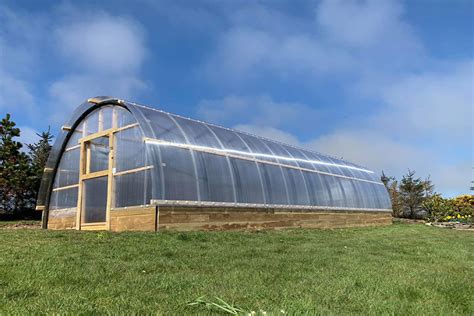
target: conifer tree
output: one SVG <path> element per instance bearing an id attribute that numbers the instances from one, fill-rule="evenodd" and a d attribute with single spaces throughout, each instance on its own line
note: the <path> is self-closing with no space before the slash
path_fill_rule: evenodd
<path id="1" fill-rule="evenodd" d="M 427 191 L 427 188 L 432 191 L 431 181 L 428 179 L 424 181 L 419 178 L 415 178 L 415 171 L 408 170 L 408 174 L 403 176 L 399 186 L 400 194 L 405 208 L 408 209 L 410 218 L 415 218 L 418 210 L 420 210 L 422 202 L 425 200 Z"/>
<path id="2" fill-rule="evenodd" d="M 34 200 L 33 193 L 31 189 L 31 185 L 33 177 L 30 166 L 30 160 L 27 154 L 21 151 L 22 144 L 16 140 L 20 135 L 20 130 L 12 120 L 10 114 L 6 114 L 5 118 L 0 121 L 0 213 L 14 215 L 18 215 L 26 210 L 31 209 L 34 205 Z"/>
<path id="3" fill-rule="evenodd" d="M 28 144 L 27 146 L 30 150 L 29 154 L 31 161 L 31 167 L 33 175 L 32 191 L 34 192 L 34 196 L 37 197 L 41 180 L 48 157 L 51 150 L 51 141 L 53 138 L 49 126 L 47 131 L 36 135 L 40 138 L 39 141 L 33 144 Z"/>

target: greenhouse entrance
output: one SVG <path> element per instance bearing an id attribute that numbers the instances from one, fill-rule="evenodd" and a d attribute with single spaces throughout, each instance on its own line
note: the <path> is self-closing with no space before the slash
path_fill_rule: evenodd
<path id="1" fill-rule="evenodd" d="M 80 171 L 80 175 L 79 197 L 80 204 L 79 221 L 81 230 L 104 230 L 108 229 L 109 213 L 111 206 L 111 188 L 113 153 L 113 132 L 105 131 L 104 132 L 93 134 L 80 140 L 81 144 Z"/>

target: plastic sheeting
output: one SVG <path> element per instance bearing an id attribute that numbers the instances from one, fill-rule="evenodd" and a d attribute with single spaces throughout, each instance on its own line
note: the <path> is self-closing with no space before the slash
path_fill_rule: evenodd
<path id="1" fill-rule="evenodd" d="M 74 183 L 78 176 L 74 166 L 78 160 L 78 152 L 74 150 L 64 152 L 64 148 L 73 146 L 80 137 L 112 127 L 122 127 L 138 122 L 139 126 L 125 129 L 115 134 L 115 171 L 114 179 L 115 197 L 114 206 L 119 207 L 149 204 L 151 200 L 244 203 L 267 205 L 315 206 L 350 209 L 381 210 L 391 210 L 390 200 L 385 188 L 375 173 L 363 167 L 343 160 L 218 126 L 182 117 L 136 104 L 111 100 L 97 105 L 83 104 L 74 114 L 68 125 L 74 127 L 71 132 L 61 134 L 53 148 L 48 164 L 54 171 L 56 178 L 53 186 L 47 186 L 51 181 L 51 175 L 46 174 L 43 180 L 39 202 L 47 201 L 52 188 Z M 55 192 L 50 199 L 55 208 L 59 208 L 59 193 Z M 89 198 L 93 198 L 95 190 L 89 190 Z M 73 143 L 63 146 L 68 138 Z"/>

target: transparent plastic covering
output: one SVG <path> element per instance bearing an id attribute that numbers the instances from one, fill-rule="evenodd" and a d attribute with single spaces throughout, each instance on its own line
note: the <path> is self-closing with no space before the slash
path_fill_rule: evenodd
<path id="1" fill-rule="evenodd" d="M 83 212 L 83 222 L 85 223 L 106 222 L 107 191 L 108 177 L 99 177 L 97 178 L 89 179 L 84 181 L 83 186 L 82 202 L 84 207 Z"/>
<path id="2" fill-rule="evenodd" d="M 38 205 L 48 204 L 48 208 L 55 211 L 53 216 L 62 216 L 61 212 L 70 215 L 72 211 L 77 211 L 78 200 L 80 152 L 80 138 L 114 128 L 121 128 L 132 125 L 137 122 L 127 109 L 117 106 L 104 106 L 96 109 L 92 108 L 90 113 L 85 113 L 75 124 L 72 119 L 66 126 L 76 126 L 67 133 L 63 131 L 58 136 L 47 163 L 38 199 Z M 116 145 L 120 153 L 117 158 L 119 172 L 144 166 L 146 157 L 145 146 L 140 128 L 136 125 L 129 129 L 125 129 L 116 133 Z M 86 143 L 85 149 L 89 156 L 89 165 L 85 166 L 88 173 L 108 170 L 110 148 L 109 143 L 109 136 L 95 138 Z M 91 204 L 95 195 L 103 204 L 103 189 L 107 190 L 107 181 L 99 181 L 85 180 L 83 197 L 88 196 L 84 201 L 84 208 L 91 207 L 88 203 L 92 199 Z M 137 180 L 129 182 L 133 185 L 128 186 L 119 180 L 120 198 L 124 190 L 133 190 L 136 186 Z M 85 215 L 84 222 L 100 219 L 95 206 L 95 211 L 89 211 L 89 215 Z M 136 176 L 141 184 L 141 191 L 144 187 L 143 177 Z M 49 184 L 51 192 L 48 202 L 46 189 Z M 136 200 L 128 199 L 132 203 L 136 206 Z M 119 205 L 129 205 L 122 200 Z M 55 173 L 53 180 L 50 169 Z M 81 111 L 76 111 L 75 115 L 79 115 Z M 140 204 L 145 204 L 142 197 Z M 84 103 L 80 108 L 84 108 Z"/>
<path id="3" fill-rule="evenodd" d="M 241 203 L 264 205 L 268 206 L 275 205 L 309 206 L 348 209 L 389 210 L 391 207 L 387 192 L 375 173 L 361 166 L 314 152 L 298 148 L 245 133 L 182 117 L 154 109 L 129 103 L 129 108 L 137 117 L 141 117 L 140 126 L 145 132 L 147 150 L 149 163 L 155 166 L 152 195 L 153 200 Z"/>
<path id="4" fill-rule="evenodd" d="M 78 144 L 79 138 L 114 127 L 114 169 L 113 183 L 115 195 L 112 207 L 120 207 L 150 204 L 152 200 L 170 203 L 182 201 L 203 202 L 242 203 L 265 206 L 306 206 L 360 210 L 390 210 L 391 204 L 385 188 L 375 173 L 361 166 L 315 152 L 298 148 L 245 133 L 182 117 L 136 104 L 110 99 L 98 104 L 85 103 L 78 108 L 67 125 L 72 127 L 70 131 L 62 132 L 58 137 L 46 166 L 52 170 L 45 173 L 38 202 L 52 209 L 73 207 L 77 201 L 77 188 L 64 188 L 78 183 L 80 150 Z M 99 143 L 97 162 L 100 170 L 108 166 L 108 147 Z M 89 190 L 88 197 L 93 198 L 95 190 Z"/>

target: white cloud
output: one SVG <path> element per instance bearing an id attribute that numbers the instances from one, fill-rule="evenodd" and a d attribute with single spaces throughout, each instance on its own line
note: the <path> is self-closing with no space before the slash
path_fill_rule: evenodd
<path id="1" fill-rule="evenodd" d="M 387 106 L 386 110 L 379 115 L 378 119 L 385 127 L 397 128 L 396 124 L 404 122 L 403 131 L 431 138 L 435 137 L 450 141 L 465 139 L 470 133 L 473 121 L 474 79 L 474 60 L 464 62 L 452 63 L 447 70 L 439 71 L 431 71 L 419 74 L 406 76 L 380 90 L 380 97 Z"/>
<path id="2" fill-rule="evenodd" d="M 28 119 L 36 118 L 39 114 L 57 124 L 63 123 L 70 114 L 71 110 L 90 97 L 101 95 L 109 95 L 124 98 L 134 98 L 147 89 L 147 85 L 141 78 L 141 72 L 147 53 L 145 33 L 141 25 L 132 19 L 101 12 L 84 10 L 67 4 L 57 7 L 46 15 L 27 12 L 0 7 L 0 110 L 10 112 L 16 117 L 20 115 Z M 44 64 L 48 65 L 47 73 L 53 73 L 54 77 L 44 81 Z M 49 61 L 44 63 L 46 57 Z"/>
<path id="3" fill-rule="evenodd" d="M 80 69 L 85 67 L 89 72 L 110 73 L 122 75 L 125 73 L 133 73 L 139 70 L 144 60 L 146 53 L 146 49 L 144 43 L 144 32 L 139 24 L 132 20 L 103 13 L 99 14 L 95 14 L 79 21 L 68 24 L 60 25 L 56 27 L 56 35 L 58 42 L 58 46 L 65 58 L 75 62 Z"/>
<path id="4" fill-rule="evenodd" d="M 27 153 L 28 149 L 27 144 L 32 144 L 38 141 L 39 139 L 38 135 L 36 134 L 38 133 L 34 128 L 27 126 L 17 126 L 19 127 L 21 132 L 18 141 L 19 141 L 24 144 L 23 145 L 22 150 Z"/>
<path id="5" fill-rule="evenodd" d="M 225 125 L 231 125 L 237 122 L 245 122 L 249 125 L 262 126 L 268 126 L 282 128 L 292 127 L 298 129 L 306 129 L 311 125 L 322 121 L 325 117 L 325 113 L 310 107 L 306 105 L 294 102 L 275 102 L 269 95 L 263 95 L 247 97 L 231 95 L 218 100 L 202 100 L 198 105 L 198 115 L 205 120 Z M 301 113 L 306 113 L 306 117 L 302 117 Z"/>
<path id="6" fill-rule="evenodd" d="M 103 12 L 99 13 L 92 13 L 83 18 L 84 14 L 80 14 L 81 18 L 77 17 L 78 12 L 68 7 L 66 12 L 70 15 L 71 19 L 64 19 L 55 29 L 56 43 L 59 48 L 64 61 L 75 66 L 68 74 L 51 83 L 48 90 L 50 98 L 51 110 L 51 119 L 56 123 L 62 123 L 73 109 L 90 97 L 101 96 L 105 95 L 127 99 L 132 99 L 147 89 L 147 83 L 139 77 L 146 57 L 145 33 L 141 26 L 135 21 L 117 16 L 113 16 Z"/>
<path id="7" fill-rule="evenodd" d="M 424 48 L 413 29 L 403 21 L 403 8 L 398 2 L 392 1 L 323 1 L 316 6 L 314 20 L 310 24 L 304 19 L 287 15 L 283 17 L 279 11 L 271 8 L 251 5 L 252 11 L 245 7 L 234 12 L 229 18 L 231 25 L 218 39 L 215 51 L 202 68 L 206 74 L 220 83 L 231 82 L 242 82 L 246 79 L 254 79 L 265 73 L 276 75 L 286 78 L 290 75 L 307 75 L 314 79 L 325 80 L 329 77 L 355 75 L 360 77 L 366 73 L 383 68 L 398 73 L 400 67 L 419 67 L 426 56 Z"/>
<path id="8" fill-rule="evenodd" d="M 17 114 L 21 114 L 31 118 L 37 116 L 37 106 L 36 101 L 33 95 L 33 90 L 31 82 L 35 75 L 31 70 L 34 66 L 38 59 L 38 54 L 34 47 L 39 41 L 40 31 L 45 24 L 41 18 L 35 17 L 31 17 L 12 11 L 5 7 L 0 6 L 0 111 L 11 113 L 15 118 Z"/>
<path id="9" fill-rule="evenodd" d="M 7 74 L 0 72 L 0 112 L 9 112 L 16 111 L 20 110 L 23 114 L 31 117 L 37 112 L 36 110 L 34 98 L 30 91 L 30 89 L 25 81 L 21 80 L 11 77 Z"/>

